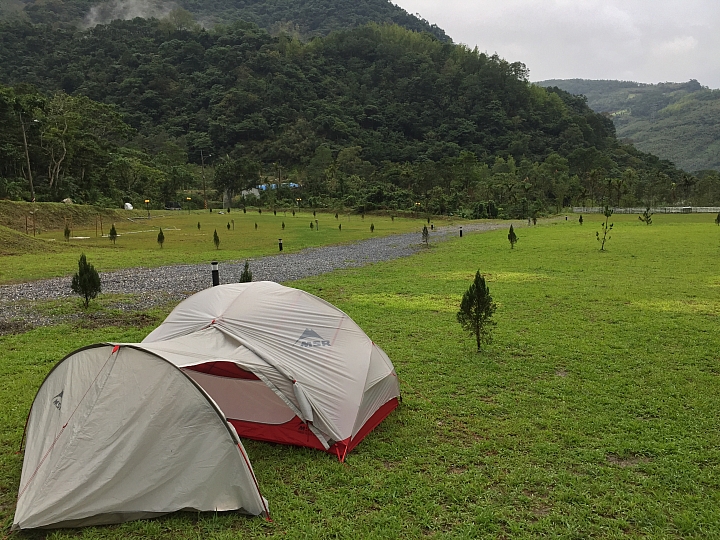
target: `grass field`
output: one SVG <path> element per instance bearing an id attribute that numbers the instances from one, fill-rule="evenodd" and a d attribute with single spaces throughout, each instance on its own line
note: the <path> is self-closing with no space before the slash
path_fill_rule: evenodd
<path id="1" fill-rule="evenodd" d="M 29 236 L 0 227 L 0 256 L 4 255 L 0 271 L 0 284 L 73 274 L 77 269 L 77 262 L 82 251 L 99 271 L 142 266 L 153 267 L 169 264 L 194 263 L 233 260 L 278 253 L 278 240 L 282 238 L 284 251 L 298 251 L 304 248 L 355 241 L 377 236 L 421 230 L 424 220 L 398 217 L 344 214 L 335 219 L 334 214 L 308 211 L 287 212 L 263 210 L 261 214 L 256 210 L 245 213 L 236 211 L 229 213 L 151 211 L 150 218 L 131 213 L 132 220 L 125 218 L 114 221 L 118 237 L 114 245 L 107 236 L 112 223 L 104 220 L 102 224 L 84 216 L 84 226 L 73 226 L 71 239 L 65 242 L 63 221 L 55 221 L 58 228 Z M 156 243 L 160 227 L 166 239 L 162 248 Z M 216 229 L 221 242 L 217 250 L 213 242 L 213 234 Z"/>
<path id="2" fill-rule="evenodd" d="M 720 538 L 720 268 L 720 231 L 707 216 L 655 216 L 652 227 L 640 223 L 635 216 L 618 216 L 605 253 L 594 239 L 600 216 L 587 216 L 583 226 L 571 221 L 518 230 L 519 242 L 511 251 L 504 231 L 472 235 L 435 245 L 412 257 L 292 283 L 335 304 L 352 316 L 391 357 L 400 376 L 403 404 L 349 455 L 345 466 L 331 456 L 311 450 L 247 441 L 246 447 L 271 510 L 273 522 L 243 516 L 183 513 L 117 526 L 51 532 L 47 538 L 418 538 L 427 536 L 469 538 Z M 5 532 L 11 523 L 23 456 L 17 453 L 26 414 L 39 384 L 56 361 L 75 348 L 95 341 L 139 341 L 150 329 L 127 325 L 102 328 L 50 327 L 0 338 L 0 517 Z M 498 306 L 493 343 L 478 355 L 472 338 L 462 332 L 454 317 L 461 297 L 478 269 L 485 275 Z M 22 533 L 18 538 L 40 538 L 40 533 Z"/>

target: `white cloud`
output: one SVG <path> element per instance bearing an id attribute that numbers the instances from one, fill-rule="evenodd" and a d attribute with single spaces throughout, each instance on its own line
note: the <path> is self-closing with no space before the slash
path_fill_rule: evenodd
<path id="1" fill-rule="evenodd" d="M 631 79 L 643 82 L 684 81 L 694 78 L 713 88 L 720 88 L 720 32 L 720 3 L 716 0 L 473 0 L 392 0 L 409 12 L 416 13 L 441 27 L 455 40 L 502 56 L 511 61 L 522 61 L 529 67 L 532 80 L 552 78 L 586 78 Z"/>

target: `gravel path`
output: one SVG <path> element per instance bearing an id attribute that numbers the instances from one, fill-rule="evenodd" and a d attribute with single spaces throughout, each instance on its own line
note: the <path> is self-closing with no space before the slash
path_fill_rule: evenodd
<path id="1" fill-rule="evenodd" d="M 299 252 L 249 259 L 254 281 L 266 280 L 285 282 L 326 273 L 338 269 L 363 266 L 372 263 L 391 260 L 411 255 L 421 249 L 421 236 L 418 232 L 378 237 L 350 244 L 306 249 Z M 132 301 L 118 303 L 109 307 L 123 311 L 139 311 L 181 300 L 212 285 L 209 264 L 167 266 L 156 268 L 133 268 L 101 273 L 103 293 L 137 295 Z M 32 309 L 32 302 L 45 301 L 73 296 L 70 288 L 71 276 L 36 281 L 0 287 L 0 334 L 21 330 L 30 327 L 54 324 L 74 317 L 42 314 Z M 244 260 L 220 263 L 220 283 L 238 282 L 244 265 Z M 459 226 L 448 226 L 431 231 L 430 244 L 458 235 Z M 464 224 L 463 232 L 482 232 L 504 228 L 507 224 Z"/>

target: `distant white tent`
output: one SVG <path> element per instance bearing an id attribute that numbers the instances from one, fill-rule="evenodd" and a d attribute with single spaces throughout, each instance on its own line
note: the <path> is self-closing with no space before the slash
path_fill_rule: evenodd
<path id="1" fill-rule="evenodd" d="M 233 427 L 203 390 L 174 365 L 151 353 L 134 347 L 105 344 L 81 349 L 62 360 L 49 374 L 38 392 L 31 409 L 26 430 L 27 440 L 13 529 L 68 527 L 115 523 L 160 515 L 180 510 L 213 511 L 240 510 L 253 515 L 267 513 L 266 501 L 262 498 L 247 456 Z"/>
<path id="2" fill-rule="evenodd" d="M 307 292 L 270 282 L 254 282 L 217 286 L 200 292 L 180 303 L 160 326 L 146 337 L 140 346 L 172 362 L 197 382 L 219 405 L 241 437 L 317 448 L 337 455 L 341 460 L 398 405 L 399 391 L 398 379 L 390 359 L 345 313 L 327 302 Z"/>

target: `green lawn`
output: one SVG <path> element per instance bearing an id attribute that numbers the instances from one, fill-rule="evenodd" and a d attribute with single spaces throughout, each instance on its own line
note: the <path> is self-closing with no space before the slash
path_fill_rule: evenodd
<path id="1" fill-rule="evenodd" d="M 470 538 L 720 538 L 720 268 L 720 230 L 708 216 L 655 216 L 651 227 L 630 216 L 614 216 L 615 229 L 603 253 L 594 237 L 601 216 L 586 216 L 584 225 L 571 221 L 518 229 L 519 243 L 511 251 L 506 231 L 470 235 L 432 246 L 414 257 L 292 283 L 332 302 L 352 316 L 391 357 L 401 380 L 403 404 L 349 455 L 345 466 L 329 455 L 314 451 L 248 441 L 246 445 L 274 521 L 235 515 L 175 514 L 164 518 L 109 527 L 52 532 L 49 538 L 239 538 L 264 536 L 295 538 L 415 538 L 427 536 Z M 92 342 L 140 340 L 150 329 L 125 326 L 81 330 L 63 325 L 0 338 L 0 475 L 0 515 L 6 531 L 11 522 L 23 456 L 16 454 L 28 408 L 39 384 L 57 360 L 75 348 Z M 485 275 L 498 306 L 493 343 L 478 355 L 472 337 L 463 333 L 454 318 L 460 299 L 478 269 Z"/>
<path id="2" fill-rule="evenodd" d="M 421 231 L 424 220 L 398 217 L 344 214 L 335 219 L 334 214 L 299 210 L 294 217 L 291 212 L 264 210 L 261 215 L 256 210 L 236 211 L 222 215 L 215 212 L 151 211 L 151 219 L 135 218 L 133 222 L 127 219 L 115 223 L 118 237 L 114 245 L 107 237 L 111 224 L 106 221 L 101 224 L 74 228 L 69 242 L 65 241 L 62 228 L 36 235 L 39 242 L 28 241 L 25 250 L 20 245 L 19 235 L 14 235 L 12 255 L 3 256 L 0 268 L 0 284 L 73 274 L 77 269 L 77 262 L 82 251 L 86 254 L 89 262 L 101 271 L 142 266 L 151 267 L 163 265 L 233 260 L 278 253 L 278 240 L 282 237 L 284 251 L 297 251 L 309 247 L 343 243 L 391 234 Z M 160 227 L 166 239 L 162 248 L 156 243 Z M 216 229 L 221 242 L 217 250 L 213 242 L 213 234 Z M 2 252 L 3 235 L 0 229 L 0 256 Z M 44 252 L 40 243 L 48 248 Z"/>

